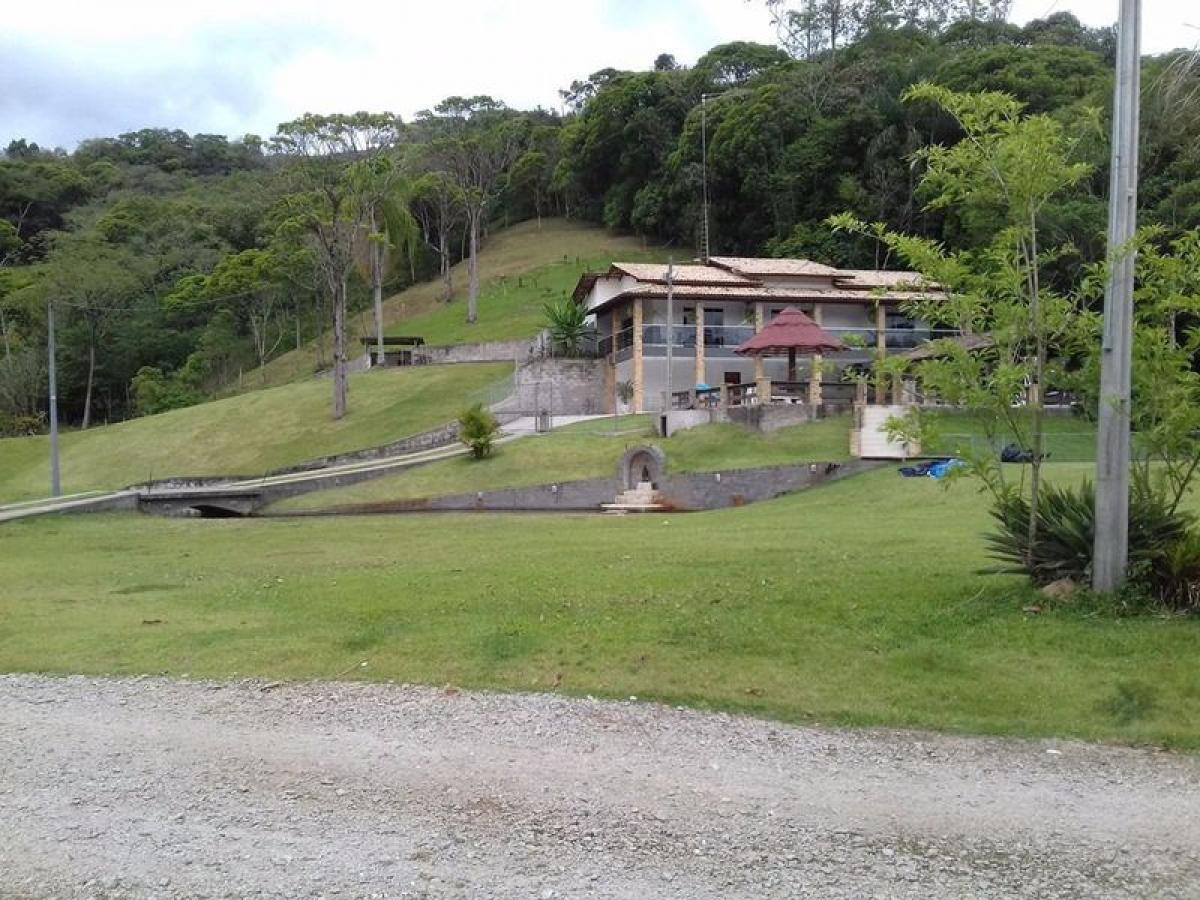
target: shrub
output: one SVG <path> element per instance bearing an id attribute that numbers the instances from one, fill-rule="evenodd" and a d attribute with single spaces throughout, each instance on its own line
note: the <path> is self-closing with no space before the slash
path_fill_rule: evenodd
<path id="1" fill-rule="evenodd" d="M 499 429 L 499 423 L 495 416 L 480 403 L 476 403 L 459 415 L 459 440 L 469 448 L 474 459 L 481 459 L 490 455 Z"/>
<path id="2" fill-rule="evenodd" d="M 990 555 L 1004 564 L 991 571 L 1027 575 L 1036 586 L 1067 578 L 1085 585 L 1090 582 L 1095 528 L 1094 489 L 1087 481 L 1075 487 L 1045 486 L 1039 506 L 1037 538 L 1032 549 L 1028 543 L 1029 500 L 1015 491 L 1001 495 L 990 512 L 1000 528 L 986 538 Z M 1131 596 L 1147 597 L 1175 610 L 1200 610 L 1200 532 L 1192 529 L 1195 519 L 1138 479 L 1131 494 L 1129 521 L 1129 563 Z"/>
<path id="3" fill-rule="evenodd" d="M 0 437 L 16 437 L 37 435 L 46 432 L 46 422 L 43 415 L 27 415 L 23 414 L 11 415 L 0 412 Z"/>
<path id="4" fill-rule="evenodd" d="M 564 298 L 554 302 L 545 304 L 544 309 L 547 325 L 555 349 L 567 356 L 576 356 L 580 354 L 584 337 L 587 329 L 586 322 L 586 310 L 571 298 Z"/>

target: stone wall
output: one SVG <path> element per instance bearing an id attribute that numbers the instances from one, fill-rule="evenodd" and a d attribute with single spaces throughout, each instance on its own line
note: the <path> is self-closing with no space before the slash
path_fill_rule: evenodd
<path id="1" fill-rule="evenodd" d="M 292 466 L 270 471 L 264 477 L 318 470 L 332 466 L 356 462 L 388 458 L 451 445 L 457 441 L 459 427 L 457 421 L 446 423 L 433 429 L 383 445 L 314 459 Z"/>
<path id="2" fill-rule="evenodd" d="M 520 413 L 530 415 L 545 411 L 555 415 L 574 415 L 597 414 L 609 411 L 612 401 L 606 390 L 606 362 L 598 359 L 573 359 L 539 358 L 521 367 L 514 377 L 514 390 L 511 396 L 492 408 L 496 413 Z"/>
<path id="3" fill-rule="evenodd" d="M 763 432 L 769 432 L 782 428 L 807 423 L 815 418 L 814 408 L 805 402 L 795 404 L 772 404 L 732 407 L 728 409 L 728 420 Z"/>
<path id="4" fill-rule="evenodd" d="M 414 349 L 413 354 L 414 362 L 421 364 L 434 364 L 484 362 L 509 362 L 524 363 L 534 358 L 542 341 L 540 337 L 532 340 L 528 339 L 474 343 L 443 346 L 422 346 Z"/>
<path id="5" fill-rule="evenodd" d="M 818 462 L 796 465 L 669 475 L 664 478 L 658 492 L 664 504 L 675 510 L 706 510 L 758 502 L 859 473 L 878 466 L 867 461 L 838 462 Z M 602 504 L 611 503 L 624 487 L 618 477 L 607 477 L 584 480 L 544 484 L 526 487 L 340 507 L 335 511 L 351 513 L 375 513 L 444 511 L 598 511 Z"/>

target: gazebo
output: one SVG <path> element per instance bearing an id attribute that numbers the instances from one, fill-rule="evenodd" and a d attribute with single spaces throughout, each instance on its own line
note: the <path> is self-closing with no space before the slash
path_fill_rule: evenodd
<path id="1" fill-rule="evenodd" d="M 813 354 L 812 365 L 813 375 L 810 379 L 809 398 L 811 403 L 816 404 L 821 402 L 819 370 L 822 352 L 844 351 L 846 346 L 838 339 L 822 329 L 815 321 L 798 308 L 789 306 L 776 315 L 773 320 L 736 349 L 737 354 L 756 357 L 777 356 L 787 356 L 787 378 L 789 383 L 796 383 L 796 362 L 798 353 Z M 760 402 L 768 402 L 770 397 L 760 397 Z"/>

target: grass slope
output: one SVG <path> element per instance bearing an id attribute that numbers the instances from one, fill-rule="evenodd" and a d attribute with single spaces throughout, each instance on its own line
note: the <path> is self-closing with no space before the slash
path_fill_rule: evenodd
<path id="1" fill-rule="evenodd" d="M 491 234 L 480 252 L 481 288 L 478 323 L 466 325 L 467 266 L 465 261 L 453 267 L 454 297 L 449 305 L 441 301 L 443 287 L 440 279 L 422 283 L 384 300 L 384 326 L 388 334 L 417 334 L 431 344 L 478 342 L 532 336 L 542 327 L 542 306 L 546 300 L 567 295 L 582 272 L 590 268 L 605 268 L 615 259 L 637 260 L 662 257 L 665 251 L 646 250 L 640 240 L 612 235 L 603 229 L 561 219 L 544 219 L 540 228 L 531 220 Z M 312 342 L 298 350 L 283 354 L 266 366 L 267 383 L 281 384 L 306 376 L 318 369 L 317 342 Z M 373 334 L 372 313 L 368 308 L 352 318 L 348 329 L 357 347 L 357 336 Z M 329 335 L 320 338 L 328 358 Z"/>
<path id="2" fill-rule="evenodd" d="M 1030 600 L 1012 579 L 976 575 L 985 561 L 978 536 L 987 524 L 984 502 L 968 485 L 953 489 L 883 470 L 761 505 L 679 516 L 437 515 L 330 519 L 162 520 L 124 514 L 17 521 L 0 529 L 6 588 L 0 595 L 0 669 L 283 678 L 361 677 L 503 689 L 535 689 L 648 698 L 741 710 L 793 720 L 1086 738 L 1200 747 L 1200 620 L 1094 618 L 1069 610 L 1030 615 L 1021 611 Z M 56 565 L 69 547 L 72 566 Z"/>
<path id="3" fill-rule="evenodd" d="M 802 462 L 847 459 L 849 446 L 849 417 L 837 417 L 763 434 L 727 424 L 711 425 L 679 432 L 668 440 L 655 437 L 649 416 L 630 416 L 582 423 L 499 446 L 492 457 L 480 462 L 464 458 L 445 460 L 356 485 L 289 498 L 269 507 L 271 512 L 292 511 L 524 486 L 554 481 L 568 481 L 615 474 L 617 462 L 628 446 L 652 442 L 666 450 L 669 471 L 690 472 Z"/>
<path id="4" fill-rule="evenodd" d="M 351 376 L 349 413 L 336 423 L 329 416 L 331 386 L 328 379 L 312 379 L 107 426 L 63 434 L 61 444 L 63 492 L 117 487 L 167 475 L 256 474 L 316 457 L 384 443 L 448 422 L 471 396 L 480 394 L 511 372 L 510 364 L 478 364 L 381 370 Z M 16 501 L 48 494 L 48 437 L 0 439 L 0 501 Z"/>

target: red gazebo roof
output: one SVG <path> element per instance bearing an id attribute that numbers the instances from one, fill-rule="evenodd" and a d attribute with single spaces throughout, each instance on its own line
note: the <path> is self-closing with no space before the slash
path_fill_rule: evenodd
<path id="1" fill-rule="evenodd" d="M 796 307 L 790 306 L 781 312 L 759 332 L 736 348 L 736 353 L 746 355 L 781 355 L 793 351 L 804 353 L 834 352 L 847 349 L 840 340 L 826 332 L 806 314 Z"/>

